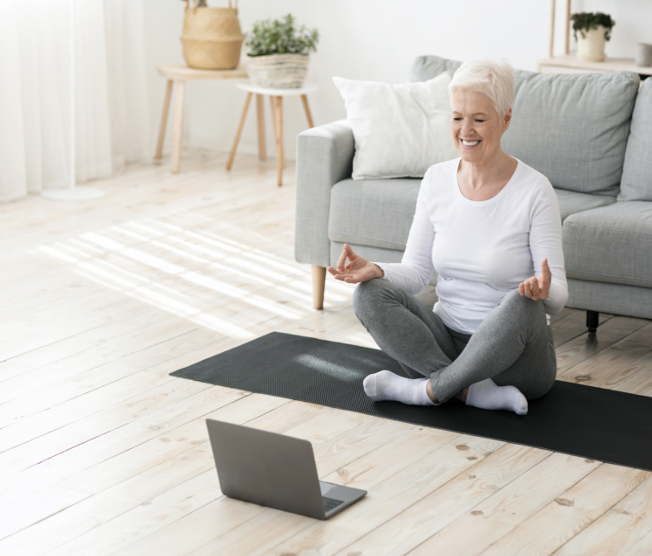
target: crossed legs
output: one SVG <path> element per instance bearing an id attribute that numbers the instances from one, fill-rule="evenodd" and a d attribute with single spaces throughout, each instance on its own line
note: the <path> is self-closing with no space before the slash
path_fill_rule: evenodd
<path id="1" fill-rule="evenodd" d="M 438 402 L 445 402 L 454 396 L 460 397 L 463 390 L 470 386 L 466 404 L 484 407 L 481 403 L 472 403 L 488 396 L 493 399 L 508 396 L 509 402 L 505 408 L 493 402 L 489 403 L 487 409 L 507 408 L 522 414 L 527 411 L 527 400 L 543 396 L 553 385 L 556 373 L 556 361 L 551 331 L 547 325 L 543 304 L 522 296 L 516 291 L 507 294 L 471 337 L 448 330 L 438 316 L 405 291 L 385 280 L 372 280 L 358 285 L 354 297 L 354 307 L 356 314 L 382 350 L 401 363 L 407 374 L 414 379 L 427 378 L 432 393 Z M 392 378 L 382 375 L 375 379 L 369 379 L 368 384 L 379 381 L 380 386 Z M 515 390 L 522 401 L 515 405 Z M 500 391 L 492 390 L 496 387 L 511 386 Z"/>

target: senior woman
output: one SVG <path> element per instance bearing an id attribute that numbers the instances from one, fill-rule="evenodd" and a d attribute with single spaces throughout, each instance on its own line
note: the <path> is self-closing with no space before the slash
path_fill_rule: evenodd
<path id="1" fill-rule="evenodd" d="M 374 400 L 392 400 L 415 405 L 438 405 L 456 396 L 468 405 L 491 410 L 511 410 L 522 416 L 528 411 L 528 400 L 543 396 L 552 387 L 557 372 L 553 338 L 548 316 L 559 313 L 568 299 L 561 238 L 561 220 L 556 197 L 548 178 L 501 150 L 501 138 L 511 122 L 514 91 L 513 70 L 506 61 L 483 58 L 467 61 L 457 70 L 449 86 L 452 113 L 451 134 L 460 158 L 429 167 L 422 181 L 414 217 L 402 263 L 370 263 L 346 245 L 335 267 L 328 268 L 337 280 L 359 284 L 354 295 L 354 311 L 381 349 L 399 362 L 411 379 L 383 370 L 367 377 L 364 382 L 365 393 Z M 437 301 L 432 311 L 412 296 L 426 287 L 434 271 L 438 272 Z"/>

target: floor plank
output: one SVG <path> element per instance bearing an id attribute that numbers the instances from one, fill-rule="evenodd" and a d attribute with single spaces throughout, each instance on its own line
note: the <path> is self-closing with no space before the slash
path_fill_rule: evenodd
<path id="1" fill-rule="evenodd" d="M 529 469 L 510 483 L 465 512 L 454 521 L 439 530 L 430 531 L 431 535 L 410 554 L 429 554 L 443 552 L 456 553 L 473 556 L 481 553 L 494 543 L 514 530 L 517 526 L 542 509 L 598 467 L 601 463 L 558 453 L 554 453 Z"/>

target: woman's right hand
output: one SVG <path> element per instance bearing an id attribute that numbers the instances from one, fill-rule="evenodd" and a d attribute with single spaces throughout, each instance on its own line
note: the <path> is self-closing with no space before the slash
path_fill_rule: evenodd
<path id="1" fill-rule="evenodd" d="M 383 270 L 379 267 L 360 256 L 355 254 L 349 245 L 345 244 L 342 252 L 336 264 L 336 268 L 328 267 L 328 271 L 338 280 L 354 284 L 368 281 L 375 278 L 382 278 L 384 274 Z"/>

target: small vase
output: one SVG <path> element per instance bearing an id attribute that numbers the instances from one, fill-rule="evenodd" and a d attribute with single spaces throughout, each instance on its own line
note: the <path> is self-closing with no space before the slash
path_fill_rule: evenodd
<path id="1" fill-rule="evenodd" d="M 578 31 L 577 38 L 577 58 L 582 61 L 591 62 L 601 62 L 605 60 L 605 45 L 606 41 L 605 36 L 606 30 L 603 26 L 599 26 L 595 29 L 584 31 Z M 581 36 L 583 32 L 585 36 Z"/>
<path id="2" fill-rule="evenodd" d="M 247 60 L 246 71 L 252 83 L 257 86 L 271 88 L 300 88 L 303 84 L 307 73 L 309 57 L 308 55 L 295 54 L 273 54 L 264 56 L 247 56 Z"/>
<path id="3" fill-rule="evenodd" d="M 635 61 L 636 65 L 642 67 L 648 67 L 652 66 L 652 44 L 638 43 Z"/>

